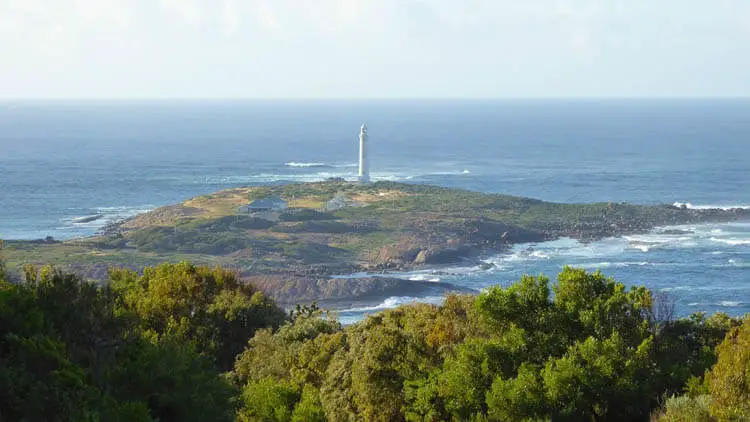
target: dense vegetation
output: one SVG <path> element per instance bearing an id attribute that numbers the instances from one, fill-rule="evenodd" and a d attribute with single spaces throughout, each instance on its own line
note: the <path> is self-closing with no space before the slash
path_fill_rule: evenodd
<path id="1" fill-rule="evenodd" d="M 720 314 L 671 320 L 668 306 L 642 287 L 631 288 L 599 274 L 566 267 L 553 284 L 547 278 L 526 276 L 509 287 L 494 287 L 478 296 L 448 296 L 442 306 L 419 304 L 378 313 L 346 328 L 314 306 L 283 312 L 263 294 L 225 270 L 182 263 L 146 268 L 141 276 L 127 270 L 112 270 L 108 285 L 100 287 L 49 267 L 26 270 L 24 280 L 9 281 L 0 264 L 0 421 L 199 421 L 488 420 L 511 421 L 659 420 L 750 421 L 750 318 L 743 322 Z"/>

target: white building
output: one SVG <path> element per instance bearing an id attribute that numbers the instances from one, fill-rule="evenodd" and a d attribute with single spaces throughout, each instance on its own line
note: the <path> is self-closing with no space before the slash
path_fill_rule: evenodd
<path id="1" fill-rule="evenodd" d="M 280 211 L 289 208 L 288 202 L 284 200 L 277 196 L 272 196 L 253 201 L 247 205 L 240 208 L 240 212 L 245 212 L 249 214 L 260 212 L 276 211 Z"/>
<path id="2" fill-rule="evenodd" d="M 342 209 L 348 207 L 359 207 L 363 205 L 360 202 L 346 197 L 345 194 L 340 192 L 336 194 L 334 198 L 326 202 L 323 208 L 326 211 L 334 211 Z"/>
<path id="3" fill-rule="evenodd" d="M 366 124 L 362 124 L 359 136 L 359 144 L 360 148 L 359 155 L 359 181 L 365 183 L 370 182 L 369 164 L 369 160 L 367 152 L 367 139 L 368 137 Z"/>

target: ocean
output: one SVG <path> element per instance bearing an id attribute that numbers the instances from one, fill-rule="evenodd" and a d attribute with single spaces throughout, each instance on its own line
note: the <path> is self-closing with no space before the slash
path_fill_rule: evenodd
<path id="1" fill-rule="evenodd" d="M 368 123 L 372 179 L 422 183 L 518 195 L 559 202 L 623 201 L 637 204 L 684 203 L 694 207 L 750 207 L 750 100 L 598 100 L 378 101 L 234 101 L 0 102 L 0 239 L 73 238 L 94 234 L 104 223 L 228 187 L 355 177 L 359 126 Z M 586 244 L 567 239 L 533 245 L 518 245 L 507 253 L 485 259 L 492 267 L 461 265 L 397 274 L 408 279 L 441 280 L 479 289 L 494 284 L 508 284 L 525 273 L 555 275 L 566 264 L 600 270 L 627 284 L 641 284 L 670 295 L 680 316 L 697 311 L 723 311 L 737 316 L 750 311 L 750 222 L 682 227 L 684 234 L 654 233 L 608 239 Z M 379 305 L 340 312 L 342 321 L 356 320 L 366 313 L 417 300 L 439 303 L 440 298 L 391 297 Z M 104 219 L 78 224 L 75 218 L 103 213 Z"/>

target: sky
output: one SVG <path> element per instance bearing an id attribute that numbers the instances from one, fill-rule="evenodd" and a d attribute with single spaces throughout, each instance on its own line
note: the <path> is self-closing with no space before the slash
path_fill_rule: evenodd
<path id="1" fill-rule="evenodd" d="M 557 98 L 602 97 L 750 97 L 750 1 L 744 0 L 0 0 L 0 99 L 219 98 L 235 99 L 398 98 Z"/>

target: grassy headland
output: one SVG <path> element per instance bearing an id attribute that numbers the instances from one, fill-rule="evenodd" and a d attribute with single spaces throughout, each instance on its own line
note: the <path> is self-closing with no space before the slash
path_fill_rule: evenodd
<path id="1" fill-rule="evenodd" d="M 109 267 L 115 266 L 136 269 L 162 262 L 189 261 L 234 269 L 282 301 L 349 298 L 369 292 L 386 295 L 405 287 L 399 281 L 382 279 L 347 280 L 331 279 L 331 275 L 363 271 L 402 270 L 424 265 L 441 264 L 501 251 L 512 244 L 550 240 L 565 236 L 585 240 L 646 231 L 658 226 L 713 221 L 729 221 L 750 218 L 749 210 L 694 210 L 667 205 L 645 206 L 618 203 L 562 204 L 506 195 L 490 194 L 432 186 L 384 182 L 363 185 L 337 181 L 229 189 L 190 199 L 180 204 L 166 206 L 110 226 L 97 236 L 61 242 L 6 242 L 6 253 L 10 271 L 20 271 L 23 264 L 55 263 L 92 279 L 103 280 Z M 289 202 L 290 207 L 271 220 L 237 212 L 248 201 L 273 195 L 279 196 Z M 340 209 L 326 210 L 325 205 L 336 196 L 347 205 Z"/>

